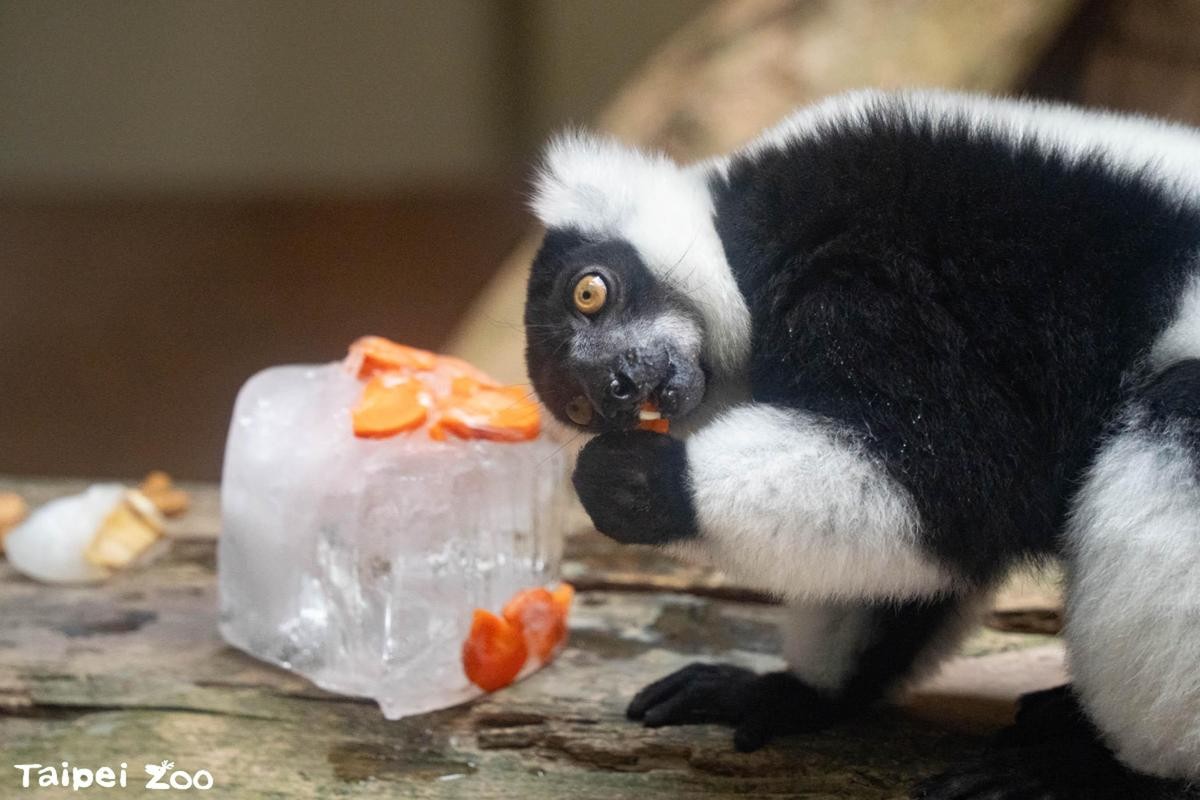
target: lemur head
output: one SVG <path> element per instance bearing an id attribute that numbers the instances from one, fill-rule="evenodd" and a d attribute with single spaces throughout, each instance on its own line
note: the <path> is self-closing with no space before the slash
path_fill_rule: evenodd
<path id="1" fill-rule="evenodd" d="M 548 230 L 531 269 L 525 312 L 527 370 L 542 401 L 557 418 L 569 424 L 595 431 L 634 427 L 642 404 L 654 401 L 666 418 L 682 419 L 701 404 L 709 383 L 740 371 L 749 346 L 749 313 L 728 265 L 713 223 L 713 205 L 704 170 L 682 168 L 665 157 L 631 150 L 607 140 L 576 135 L 557 139 L 549 148 L 536 182 L 533 209 Z"/>

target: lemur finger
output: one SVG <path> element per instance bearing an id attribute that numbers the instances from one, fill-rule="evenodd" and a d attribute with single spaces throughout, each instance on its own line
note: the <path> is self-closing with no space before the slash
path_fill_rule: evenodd
<path id="1" fill-rule="evenodd" d="M 729 688 L 720 678 L 714 676 L 690 682 L 669 698 L 647 710 L 643 717 L 643 724 L 651 728 L 682 724 L 723 723 L 735 721 L 742 712 L 737 703 L 730 701 Z"/>
<path id="2" fill-rule="evenodd" d="M 650 708 L 663 702 L 680 691 L 690 683 L 698 679 L 721 676 L 728 681 L 746 681 L 755 678 L 752 671 L 731 665 L 725 665 L 702 663 L 693 663 L 650 684 L 636 694 L 627 708 L 626 714 L 629 719 L 641 720 Z"/>

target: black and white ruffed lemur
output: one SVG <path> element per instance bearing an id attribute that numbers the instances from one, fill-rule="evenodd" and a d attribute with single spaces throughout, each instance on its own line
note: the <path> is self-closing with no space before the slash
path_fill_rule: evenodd
<path id="1" fill-rule="evenodd" d="M 864 90 L 804 108 L 736 153 L 689 166 L 582 134 L 554 141 L 535 182 L 534 209 L 548 230 L 529 277 L 526 316 L 528 372 L 542 401 L 560 421 L 596 434 L 580 452 L 573 483 L 596 528 L 619 542 L 650 544 L 718 566 L 786 599 L 785 672 L 761 675 L 727 665 L 690 665 L 634 696 L 627 715 L 650 726 L 710 721 L 733 725 L 738 749 L 755 750 L 777 735 L 819 727 L 862 709 L 950 652 L 989 590 L 1020 561 L 1060 557 L 1067 575 L 1066 636 L 1073 684 L 1026 699 L 1007 747 L 920 785 L 916 796 L 931 798 L 1186 797 L 1200 781 L 1200 133 L 1182 126 L 1061 106 L 934 92 L 887 93 Z M 672 421 L 672 436 L 633 429 L 647 400 Z"/>

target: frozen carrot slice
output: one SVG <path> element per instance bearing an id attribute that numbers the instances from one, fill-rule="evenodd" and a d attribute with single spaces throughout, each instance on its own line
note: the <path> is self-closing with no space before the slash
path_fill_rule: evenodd
<path id="1" fill-rule="evenodd" d="M 554 596 L 544 588 L 533 588 L 520 591 L 506 604 L 502 612 L 503 617 L 522 631 L 528 651 L 544 663 L 548 662 L 566 639 L 567 633 L 566 616 L 560 609 Z"/>
<path id="2" fill-rule="evenodd" d="M 420 382 L 413 378 L 389 379 L 381 375 L 376 375 L 366 385 L 358 404 L 352 411 L 353 427 L 355 435 L 362 438 L 386 438 L 418 427 L 425 421 L 428 412 L 420 397 L 426 391 Z"/>
<path id="3" fill-rule="evenodd" d="M 556 607 L 565 619 L 569 613 L 570 608 L 573 602 L 575 591 L 574 587 L 570 584 L 566 582 L 561 582 L 551 593 Z"/>
<path id="4" fill-rule="evenodd" d="M 464 378 L 477 387 L 499 388 L 501 385 L 483 371 L 466 361 L 457 357 L 444 355 L 437 355 L 437 367 L 454 376 L 455 381 Z"/>
<path id="5" fill-rule="evenodd" d="M 444 406 L 438 425 L 464 439 L 478 438 L 499 441 L 521 441 L 535 438 L 540 430 L 540 413 L 537 405 L 529 396 L 525 387 L 517 386 L 494 388 L 480 387 L 464 396 L 456 393 L 452 401 Z M 466 391 L 464 383 L 457 383 L 458 390 Z"/>
<path id="6" fill-rule="evenodd" d="M 471 629 L 462 649 L 462 660 L 465 674 L 470 681 L 485 691 L 495 691 L 512 683 L 520 672 L 527 658 L 528 652 L 524 637 L 520 629 L 504 618 L 482 609 L 475 609 Z"/>
<path id="7" fill-rule="evenodd" d="M 350 357 L 361 356 L 361 361 L 358 368 L 358 377 L 363 378 L 372 376 L 380 372 L 429 371 L 436 367 L 439 357 L 432 352 L 400 344 L 379 336 L 364 336 L 355 341 L 350 348 Z"/>

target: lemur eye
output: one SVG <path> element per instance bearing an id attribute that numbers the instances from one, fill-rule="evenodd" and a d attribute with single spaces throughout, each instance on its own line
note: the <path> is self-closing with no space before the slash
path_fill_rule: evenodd
<path id="1" fill-rule="evenodd" d="M 608 289 L 604 279 L 597 274 L 592 273 L 584 276 L 576 283 L 573 294 L 574 304 L 577 310 L 586 315 L 593 315 L 602 309 L 606 302 Z"/>
<path id="2" fill-rule="evenodd" d="M 591 422 L 593 411 L 592 406 L 584 396 L 580 395 L 575 397 L 566 405 L 565 410 L 568 417 L 575 423 L 581 426 L 586 426 Z"/>

